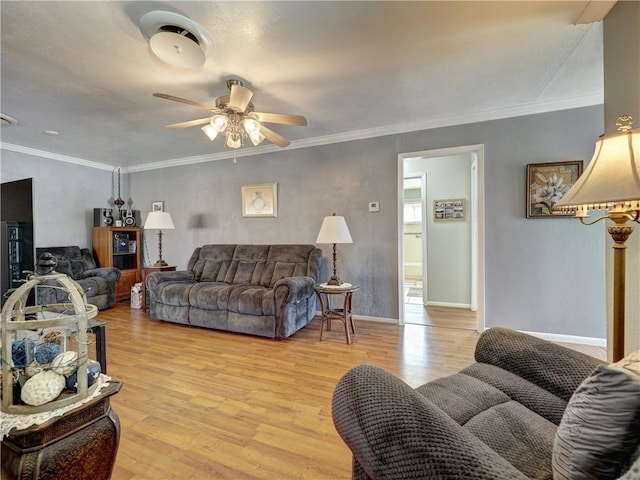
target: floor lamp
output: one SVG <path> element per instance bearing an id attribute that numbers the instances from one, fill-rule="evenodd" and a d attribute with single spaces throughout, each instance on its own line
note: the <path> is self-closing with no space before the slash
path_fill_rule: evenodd
<path id="1" fill-rule="evenodd" d="M 554 214 L 568 214 L 573 215 L 586 225 L 591 225 L 603 219 L 609 218 L 614 224 L 607 227 L 614 242 L 613 295 L 613 331 L 612 346 L 613 362 L 624 357 L 625 295 L 625 261 L 626 241 L 634 228 L 626 223 L 633 222 L 640 223 L 640 129 L 632 130 L 633 117 L 625 115 L 618 118 L 616 122 L 619 133 L 601 136 L 597 141 L 593 158 L 584 172 L 572 187 L 554 207 Z M 599 211 L 605 213 L 591 222 L 586 221 L 590 211 Z"/>

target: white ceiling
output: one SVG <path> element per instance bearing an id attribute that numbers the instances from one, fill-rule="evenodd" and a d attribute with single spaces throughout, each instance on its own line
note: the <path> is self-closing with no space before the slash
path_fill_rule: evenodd
<path id="1" fill-rule="evenodd" d="M 601 103 L 603 99 L 602 23 L 573 25 L 590 1 L 438 2 L 309 2 L 249 2 L 169 1 L 165 2 L 57 1 L 38 2 L 1 0 L 1 112 L 18 120 L 18 124 L 0 129 L 3 149 L 35 153 L 46 152 L 55 158 L 127 167 L 131 171 L 189 162 L 233 157 L 233 152 L 225 148 L 220 138 L 211 143 L 197 127 L 169 131 L 164 125 L 207 116 L 198 108 L 153 97 L 155 91 L 208 103 L 227 92 L 226 79 L 239 77 L 254 93 L 255 110 L 306 115 L 308 127 L 268 125 L 292 141 L 290 148 Z M 140 17 L 152 10 L 165 10 L 183 14 L 202 26 L 214 40 L 203 68 L 186 71 L 167 65 L 154 56 L 139 28 Z M 238 156 L 280 149 L 270 144 L 236 152 Z M 58 130 L 60 136 L 43 135 L 43 130 Z"/>

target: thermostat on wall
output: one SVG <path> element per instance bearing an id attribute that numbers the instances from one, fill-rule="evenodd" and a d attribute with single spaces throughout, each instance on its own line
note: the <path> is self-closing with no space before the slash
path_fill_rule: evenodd
<path id="1" fill-rule="evenodd" d="M 369 208 L 369 212 L 378 212 L 380 211 L 380 207 L 379 202 L 371 202 L 368 204 Z"/>

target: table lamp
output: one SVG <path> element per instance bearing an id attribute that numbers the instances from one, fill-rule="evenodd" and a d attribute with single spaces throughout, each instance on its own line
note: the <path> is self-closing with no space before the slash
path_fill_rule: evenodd
<path id="1" fill-rule="evenodd" d="M 162 259 L 162 230 L 173 229 L 175 228 L 169 212 L 154 211 L 148 213 L 143 227 L 145 230 L 158 229 L 159 248 L 158 246 L 159 254 L 159 258 L 152 267 L 161 267 L 169 265 Z"/>
<path id="2" fill-rule="evenodd" d="M 612 353 L 614 363 L 624 357 L 625 289 L 625 261 L 626 240 L 634 230 L 627 222 L 640 223 L 640 129 L 631 131 L 633 120 L 629 115 L 623 115 L 615 121 L 620 133 L 601 136 L 597 141 L 593 158 L 584 172 L 572 187 L 554 207 L 554 214 L 572 214 L 587 226 L 607 218 L 615 224 L 608 226 L 608 231 L 614 242 L 613 326 Z M 601 211 L 603 215 L 590 222 L 584 221 L 589 215 L 589 211 Z"/>
<path id="3" fill-rule="evenodd" d="M 341 243 L 353 243 L 350 233 L 345 220 L 343 216 L 337 216 L 334 212 L 333 215 L 324 217 L 322 225 L 316 241 L 319 244 L 333 244 L 333 274 L 327 283 L 329 285 L 340 285 L 343 283 L 337 275 L 336 264 L 336 244 Z"/>

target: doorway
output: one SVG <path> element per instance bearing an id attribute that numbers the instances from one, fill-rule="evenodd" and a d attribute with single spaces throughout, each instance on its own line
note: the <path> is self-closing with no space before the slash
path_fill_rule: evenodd
<path id="1" fill-rule="evenodd" d="M 414 323 L 427 325 L 484 330 L 484 306 L 483 181 L 483 145 L 460 147 L 400 154 L 398 158 L 398 234 L 399 324 Z"/>

